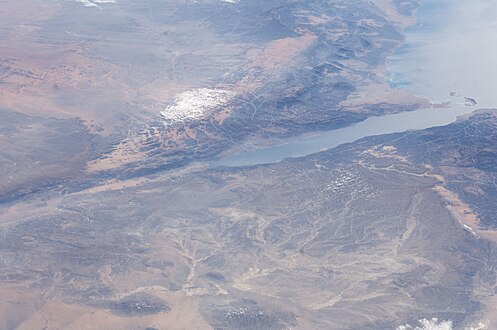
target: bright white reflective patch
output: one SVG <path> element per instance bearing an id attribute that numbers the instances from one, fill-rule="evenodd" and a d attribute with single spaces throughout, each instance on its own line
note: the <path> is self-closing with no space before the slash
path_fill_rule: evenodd
<path id="1" fill-rule="evenodd" d="M 204 88 L 200 88 L 178 94 L 174 103 L 161 112 L 162 120 L 163 118 L 165 126 L 178 122 L 182 122 L 186 120 L 194 120 L 202 117 L 207 112 L 219 107 L 225 106 L 233 99 L 234 95 L 233 93 L 225 90 Z"/>
<path id="2" fill-rule="evenodd" d="M 453 325 L 452 321 L 441 321 L 439 322 L 437 318 L 434 318 L 430 320 L 425 319 L 419 320 L 419 324 L 417 326 L 405 325 L 397 327 L 397 330 L 451 330 L 453 329 Z"/>
<path id="3" fill-rule="evenodd" d="M 76 0 L 76 2 L 78 2 L 82 4 L 86 7 L 93 7 L 99 8 L 101 7 L 97 4 L 113 3 L 117 3 L 116 2 L 115 0 Z"/>
<path id="4" fill-rule="evenodd" d="M 423 319 L 419 320 L 417 325 L 412 326 L 408 324 L 397 327 L 396 330 L 453 330 L 453 322 L 450 320 L 444 321 L 440 321 L 436 318 L 432 318 L 431 320 Z M 475 325 L 465 328 L 465 330 L 488 330 L 488 323 L 480 322 Z"/>

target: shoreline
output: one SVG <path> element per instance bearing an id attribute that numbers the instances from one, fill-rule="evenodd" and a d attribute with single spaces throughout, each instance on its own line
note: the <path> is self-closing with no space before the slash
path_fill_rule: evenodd
<path id="1" fill-rule="evenodd" d="M 420 44 L 419 34 L 424 35 L 432 27 L 425 25 L 431 15 L 441 10 L 441 6 L 447 6 L 453 3 L 445 2 L 439 4 L 424 0 L 418 1 L 419 5 L 415 12 L 415 23 L 404 28 L 405 38 L 403 45 L 396 49 L 386 60 L 386 79 L 390 74 L 402 76 L 410 75 L 403 88 L 395 88 L 395 90 L 410 92 L 414 95 L 427 100 L 431 107 L 425 107 L 415 110 L 378 116 L 373 116 L 352 125 L 333 130 L 316 132 L 311 135 L 304 135 L 285 143 L 244 152 L 219 158 L 208 162 L 210 167 L 225 166 L 229 167 L 240 166 L 249 166 L 279 162 L 287 158 L 296 158 L 327 150 L 371 136 L 396 133 L 412 130 L 417 130 L 446 125 L 456 121 L 462 116 L 466 116 L 476 110 L 488 108 L 497 108 L 497 101 L 494 106 L 486 102 L 480 103 L 480 98 L 469 91 L 456 91 L 448 85 L 446 93 L 440 93 L 435 97 L 415 88 L 423 79 L 427 79 L 424 83 L 429 85 L 433 82 L 421 72 L 410 69 L 409 62 L 412 58 L 426 60 L 416 64 L 420 67 L 430 67 L 436 59 L 426 55 L 426 44 L 434 43 L 434 53 L 446 44 L 435 44 L 440 38 L 440 32 L 443 36 L 448 22 L 436 23 L 433 40 L 424 39 Z M 461 11 L 465 4 L 459 1 L 450 9 L 445 9 L 453 15 Z M 433 81 L 437 86 L 444 85 L 443 76 L 439 76 Z M 475 103 L 467 104 L 467 99 L 474 99 Z M 406 64 L 405 69 L 399 66 L 400 62 Z M 472 31 L 476 36 L 479 31 Z M 426 37 L 432 37 L 429 32 Z M 400 69 L 397 73 L 393 69 Z"/>

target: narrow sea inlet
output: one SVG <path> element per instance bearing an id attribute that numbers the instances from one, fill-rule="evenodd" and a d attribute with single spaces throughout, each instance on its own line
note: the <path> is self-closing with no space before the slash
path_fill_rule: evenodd
<path id="1" fill-rule="evenodd" d="M 459 106 L 450 108 L 438 109 L 425 109 L 378 117 L 371 117 L 358 124 L 335 130 L 318 133 L 314 136 L 289 143 L 242 153 L 219 160 L 211 162 L 209 166 L 245 166 L 279 162 L 285 158 L 296 157 L 302 157 L 314 153 L 339 146 L 339 145 L 352 142 L 368 136 L 372 136 L 406 131 L 423 129 L 436 126 L 442 126 L 453 122 L 458 116 L 467 114 L 476 108 L 470 107 Z"/>
<path id="2" fill-rule="evenodd" d="M 434 103 L 447 102 L 448 107 L 425 109 L 378 117 L 372 117 L 355 125 L 335 130 L 317 133 L 315 135 L 284 144 L 242 153 L 210 162 L 209 166 L 245 166 L 277 162 L 289 157 L 301 157 L 370 136 L 422 129 L 446 125 L 454 121 L 457 117 L 481 108 L 497 108 L 497 95 L 495 91 L 497 46 L 497 3 L 485 0 L 466 1 L 462 0 L 423 0 L 417 12 L 417 23 L 406 30 L 406 42 L 388 59 L 389 83 L 396 88 L 408 90 Z"/>

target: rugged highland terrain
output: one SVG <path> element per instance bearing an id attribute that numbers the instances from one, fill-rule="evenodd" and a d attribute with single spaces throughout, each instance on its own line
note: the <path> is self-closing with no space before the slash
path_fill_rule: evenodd
<path id="1" fill-rule="evenodd" d="M 384 61 L 402 42 L 404 29 L 413 22 L 415 1 L 108 1 L 22 1 L 0 1 L 0 57 L 0 329 L 413 329 L 420 321 L 449 329 L 480 329 L 495 324 L 497 223 L 496 219 L 497 115 L 494 110 L 480 110 L 447 126 L 366 138 L 334 149 L 273 164 L 242 167 L 207 166 L 208 161 L 244 150 L 287 141 L 303 134 L 347 126 L 370 117 L 432 106 L 428 101 L 388 86 Z"/>

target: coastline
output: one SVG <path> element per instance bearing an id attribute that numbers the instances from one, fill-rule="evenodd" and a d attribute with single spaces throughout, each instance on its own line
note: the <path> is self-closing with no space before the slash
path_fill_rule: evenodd
<path id="1" fill-rule="evenodd" d="M 466 92 L 462 89 L 456 91 L 448 84 L 444 91 L 444 75 L 433 76 L 424 74 L 428 69 L 423 68 L 436 66 L 438 51 L 447 44 L 444 43 L 437 47 L 437 43 L 447 32 L 449 22 L 458 22 L 452 16 L 445 22 L 430 23 L 433 16 L 446 11 L 455 16 L 465 5 L 462 1 L 457 0 L 453 8 L 448 8 L 452 3 L 445 1 L 441 3 L 428 0 L 422 0 L 415 13 L 415 23 L 405 28 L 405 41 L 387 60 L 386 68 L 388 77 L 397 76 L 399 81 L 391 80 L 396 90 L 410 92 L 429 101 L 432 107 L 421 108 L 417 110 L 379 116 L 370 117 L 353 125 L 334 130 L 324 131 L 279 145 L 248 151 L 214 160 L 208 163 L 210 167 L 225 166 L 248 166 L 278 162 L 286 158 L 302 157 L 326 150 L 370 136 L 403 132 L 447 125 L 455 121 L 461 116 L 466 116 L 476 110 L 484 108 L 494 108 L 488 101 L 480 102 L 481 97 L 473 95 L 472 90 Z M 437 85 L 435 93 L 425 91 L 431 89 L 431 85 Z M 467 100 L 474 98 L 475 103 L 467 104 Z M 448 53 L 452 53 L 458 50 L 444 49 Z M 478 31 L 473 30 L 474 37 L 478 37 Z M 427 49 L 426 44 L 436 44 Z M 453 46 L 458 46 L 457 42 L 449 44 Z M 425 39 L 433 35 L 433 40 Z M 473 79 L 479 79 L 476 73 Z M 497 46 L 495 52 L 497 57 Z"/>

